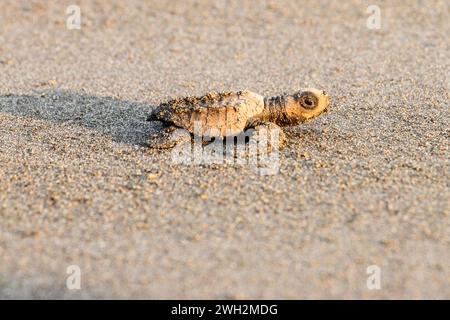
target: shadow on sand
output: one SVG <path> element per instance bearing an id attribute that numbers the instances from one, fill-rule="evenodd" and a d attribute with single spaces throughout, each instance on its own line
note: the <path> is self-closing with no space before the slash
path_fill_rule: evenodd
<path id="1" fill-rule="evenodd" d="M 9 94 L 0 96 L 0 113 L 16 116 L 27 117 L 58 123 L 67 123 L 84 126 L 109 136 L 116 142 L 134 145 L 145 146 L 149 135 L 158 129 L 155 124 L 145 121 L 152 108 L 150 104 L 120 100 L 108 97 L 102 97 L 61 90 L 51 90 L 29 95 L 19 95 Z"/>

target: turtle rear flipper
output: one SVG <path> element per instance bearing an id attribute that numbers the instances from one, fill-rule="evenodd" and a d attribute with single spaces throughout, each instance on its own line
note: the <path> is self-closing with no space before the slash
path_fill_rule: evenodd
<path id="1" fill-rule="evenodd" d="M 150 135 L 148 143 L 148 146 L 153 149 L 168 149 L 172 148 L 181 143 L 191 143 L 191 134 L 187 131 L 183 129 L 178 128 L 174 126 L 168 126 L 160 130 L 155 133 Z"/>

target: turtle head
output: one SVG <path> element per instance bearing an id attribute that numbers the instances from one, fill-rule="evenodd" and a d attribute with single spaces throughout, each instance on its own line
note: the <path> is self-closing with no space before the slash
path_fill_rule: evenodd
<path id="1" fill-rule="evenodd" d="M 327 111 L 330 106 L 331 102 L 331 98 L 325 91 L 312 88 L 299 91 L 292 95 L 287 97 L 287 103 L 285 104 L 284 117 L 290 124 L 298 124 L 317 117 L 323 113 Z"/>

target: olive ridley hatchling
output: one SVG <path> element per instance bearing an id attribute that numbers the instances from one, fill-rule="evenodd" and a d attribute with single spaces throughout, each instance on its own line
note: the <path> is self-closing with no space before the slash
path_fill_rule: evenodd
<path id="1" fill-rule="evenodd" d="M 199 97 L 192 97 L 178 98 L 161 104 L 155 108 L 149 117 L 147 121 L 161 121 L 165 128 L 150 137 L 149 144 L 150 148 L 163 149 L 171 148 L 179 143 L 194 136 L 221 138 L 240 135 L 249 129 L 253 129 L 250 139 L 259 135 L 255 134 L 265 129 L 269 134 L 275 130 L 279 132 L 278 148 L 283 147 L 286 141 L 285 135 L 279 127 L 296 125 L 317 117 L 329 109 L 331 98 L 325 91 L 311 88 L 298 91 L 291 95 L 287 94 L 269 98 L 247 90 L 237 92 L 209 93 Z M 185 129 L 191 135 L 176 135 L 177 128 Z"/>

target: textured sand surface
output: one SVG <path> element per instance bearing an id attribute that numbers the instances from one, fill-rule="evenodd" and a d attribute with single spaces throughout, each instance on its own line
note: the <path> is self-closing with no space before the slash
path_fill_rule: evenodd
<path id="1" fill-rule="evenodd" d="M 443 298 L 450 299 L 449 132 L 450 7 L 448 1 L 376 1 L 381 10 L 381 30 L 371 30 L 366 27 L 368 1 L 69 1 L 59 2 L 2 0 L 0 16 L 0 298 Z M 201 94 L 208 91 L 248 89 L 269 96 L 303 87 L 317 87 L 329 91 L 335 102 L 330 112 L 315 121 L 288 129 L 289 145 L 280 153 L 280 173 L 265 177 L 249 166 L 217 165 L 173 165 L 169 152 L 148 151 L 145 140 L 154 129 L 145 119 L 154 106 L 172 97 Z M 81 8 L 82 30 L 67 30 L 65 7 L 76 2 Z M 82 269 L 81 290 L 66 289 L 66 267 L 76 264 Z M 368 290 L 366 268 L 372 264 L 382 268 L 381 290 Z"/>

